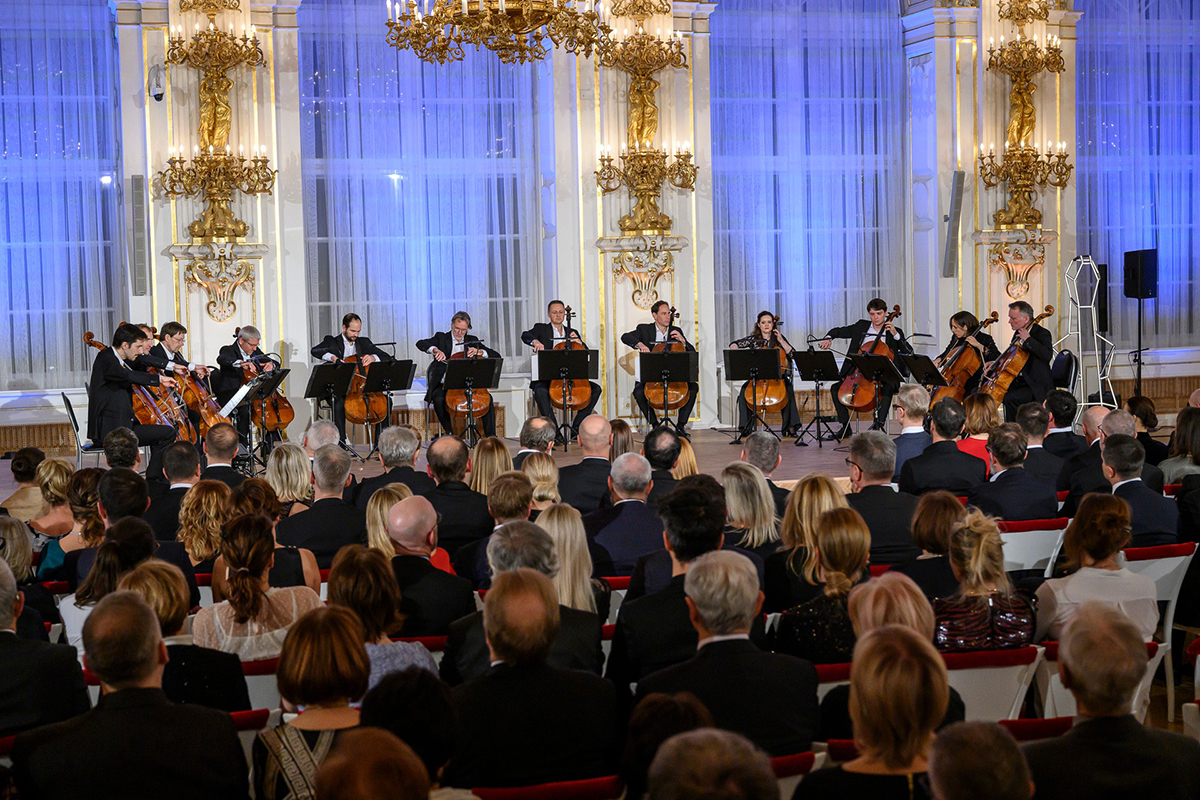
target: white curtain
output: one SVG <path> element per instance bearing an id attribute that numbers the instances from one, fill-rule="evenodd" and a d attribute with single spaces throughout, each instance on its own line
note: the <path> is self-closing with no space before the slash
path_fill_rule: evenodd
<path id="1" fill-rule="evenodd" d="M 801 345 L 805 335 L 863 318 L 866 304 L 876 294 L 893 304 L 903 283 L 904 243 L 903 159 L 905 136 L 905 71 L 899 10 L 895 0 L 722 0 L 712 17 L 712 104 L 716 281 L 719 337 L 723 343 L 750 333 L 759 310 L 776 311 L 792 344 Z"/>
<path id="2" fill-rule="evenodd" d="M 1123 349 L 1137 346 L 1137 301 L 1123 297 L 1123 255 L 1127 250 L 1158 249 L 1158 299 L 1145 301 L 1144 347 L 1196 346 L 1200 304 L 1197 277 L 1200 256 L 1200 3 L 1193 0 L 1077 0 L 1077 9 L 1084 12 L 1079 27 L 1077 69 L 1078 227 L 1079 251 L 1109 265 L 1111 338 Z"/>
<path id="3" fill-rule="evenodd" d="M 471 313 L 474 333 L 505 356 L 505 373 L 528 370 L 529 357 L 518 335 L 537 314 L 543 297 L 539 155 L 542 145 L 537 115 L 542 92 L 550 89 L 546 65 L 507 66 L 486 49 L 458 64 L 430 65 L 385 44 L 385 5 L 344 0 L 306 0 L 299 9 L 302 80 L 303 160 L 310 332 L 314 339 L 339 331 L 341 315 L 352 310 L 364 319 L 364 333 L 376 341 L 397 341 L 397 355 L 414 356 L 413 342 L 449 328 L 451 316 L 461 309 Z"/>
<path id="4" fill-rule="evenodd" d="M 116 41 L 109 4 L 96 0 L 26 0 L 5 4 L 0 17 L 0 275 L 0 386 L 0 390 L 36 390 L 83 386 L 95 353 L 81 342 L 88 329 L 107 340 L 124 309 L 122 220 L 120 188 Z"/>

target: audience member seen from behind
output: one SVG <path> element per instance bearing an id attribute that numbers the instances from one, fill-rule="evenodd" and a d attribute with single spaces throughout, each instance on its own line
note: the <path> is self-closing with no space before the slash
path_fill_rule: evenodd
<path id="1" fill-rule="evenodd" d="M 471 456 L 470 485 L 471 490 L 486 495 L 494 479 L 502 473 L 514 470 L 513 461 L 506 443 L 498 437 L 485 437 L 477 443 Z"/>
<path id="2" fill-rule="evenodd" d="M 896 491 L 891 485 L 897 445 L 881 431 L 870 430 L 854 435 L 848 442 L 849 453 L 845 461 L 849 469 L 850 484 L 853 492 L 846 497 L 848 505 L 861 515 L 871 535 L 871 563 L 885 565 L 902 563 L 920 554 L 912 540 L 910 527 L 917 503 L 917 496 Z"/>
<path id="3" fill-rule="evenodd" d="M 48 542 L 43 549 L 38 568 L 39 580 L 66 580 L 64 564 L 65 554 L 77 550 L 98 547 L 103 540 L 105 527 L 99 513 L 99 482 L 105 471 L 98 468 L 86 468 L 73 473 L 68 489 L 67 498 L 72 514 L 73 522 L 72 530 L 63 536 Z"/>
<path id="4" fill-rule="evenodd" d="M 900 469 L 898 484 L 900 492 L 916 495 L 939 490 L 949 491 L 956 496 L 963 496 L 986 480 L 988 475 L 987 463 L 958 448 L 959 437 L 965 427 L 966 413 L 962 404 L 953 398 L 947 397 L 934 404 L 930 412 L 930 431 L 932 442 L 921 454 L 909 458 Z"/>
<path id="5" fill-rule="evenodd" d="M 624 787 L 626 800 L 644 800 L 646 793 L 649 769 L 660 747 L 665 741 L 678 734 L 702 728 L 710 728 L 714 726 L 711 714 L 696 696 L 686 691 L 673 694 L 654 693 L 646 695 L 634 708 L 629 720 L 619 774 Z"/>
<path id="6" fill-rule="evenodd" d="M 935 491 L 921 495 L 912 524 L 913 541 L 923 551 L 921 556 L 892 568 L 888 571 L 902 573 L 912 579 L 930 601 L 939 597 L 949 597 L 959 590 L 959 581 L 952 568 L 948 557 L 950 536 L 965 520 L 967 511 L 955 496 L 945 491 Z"/>
<path id="7" fill-rule="evenodd" d="M 1158 465 L 1162 472 L 1165 484 L 1180 484 L 1185 476 L 1200 473 L 1200 409 L 1188 405 L 1178 413 L 1169 456 Z"/>
<path id="8" fill-rule="evenodd" d="M 848 508 L 845 494 L 833 479 L 824 473 L 811 473 L 798 481 L 789 496 L 780 528 L 781 548 L 764 560 L 764 613 L 777 613 L 821 596 L 822 588 L 817 576 L 816 539 L 817 524 L 822 514 L 835 508 Z"/>
<path id="9" fill-rule="evenodd" d="M 529 453 L 522 462 L 520 470 L 528 477 L 532 485 L 533 495 L 533 509 L 538 512 L 544 511 L 561 500 L 559 489 L 559 471 L 553 457 L 545 453 Z"/>
<path id="10" fill-rule="evenodd" d="M 1106 436 L 1101 453 L 1103 478 L 1110 487 L 1112 495 L 1122 499 L 1130 505 L 1131 535 L 1129 547 L 1150 547 L 1176 544 L 1179 537 L 1180 503 L 1174 498 L 1165 497 L 1161 491 L 1153 489 L 1142 477 L 1144 469 L 1154 469 L 1145 464 L 1145 450 L 1133 436 L 1115 433 Z M 1113 412 L 1105 421 L 1106 428 L 1113 417 L 1124 412 Z M 1100 492 L 1102 486 L 1088 491 Z"/>
<path id="11" fill-rule="evenodd" d="M 767 755 L 739 734 L 712 728 L 702 728 L 673 736 L 662 744 L 651 765 L 649 772 L 647 797 L 651 800 L 690 800 L 694 798 L 736 798 L 740 800 L 779 800 L 779 787 Z"/>
<path id="12" fill-rule="evenodd" d="M 537 523 L 553 540 L 559 566 L 557 574 L 552 579 L 561 605 L 583 611 L 600 614 L 602 619 L 607 619 L 610 605 L 610 591 L 606 583 L 592 580 L 593 566 L 581 516 L 577 510 L 566 504 L 557 504 L 551 506 L 538 517 Z M 538 454 L 531 454 L 524 462 L 527 466 Z"/>
<path id="13" fill-rule="evenodd" d="M 610 422 L 612 434 L 612 439 L 609 452 L 609 461 L 613 462 L 621 455 L 628 452 L 636 452 L 636 441 L 631 427 L 625 420 L 615 419 Z"/>
<path id="14" fill-rule="evenodd" d="M 1027 435 L 1018 423 L 1005 423 L 992 429 L 988 437 L 987 450 L 993 467 L 990 480 L 970 490 L 967 503 L 982 512 L 1006 521 L 1017 521 L 1055 519 L 1058 515 L 1058 506 L 1055 488 L 1048 480 L 1036 478 L 1024 468 L 1027 450 Z"/>
<path id="15" fill-rule="evenodd" d="M 870 546 L 870 534 L 860 515 L 850 508 L 827 511 L 817 522 L 817 577 L 824 585 L 822 595 L 796 607 L 783 612 L 775 629 L 773 649 L 777 652 L 798 656 L 818 664 L 849 662 L 855 645 L 855 636 L 848 612 L 848 597 L 851 590 L 866 575 Z"/>
<path id="16" fill-rule="evenodd" d="M 65 460 L 49 457 L 38 464 L 35 475 L 40 495 L 44 505 L 42 513 L 28 521 L 29 527 L 41 537 L 57 538 L 69 532 L 73 526 L 73 519 L 68 500 L 68 492 L 74 467 Z"/>
<path id="17" fill-rule="evenodd" d="M 1088 494 L 1064 535 L 1063 550 L 1073 572 L 1067 576 L 1046 581 L 1037 588 L 1037 621 L 1036 642 L 1046 638 L 1057 640 L 1083 603 L 1097 601 L 1113 606 L 1126 615 L 1147 642 L 1152 638 L 1159 622 L 1159 610 L 1155 583 L 1150 577 L 1134 573 L 1123 567 L 1117 558 L 1130 538 L 1130 507 L 1124 500 L 1110 495 Z"/>
<path id="18" fill-rule="evenodd" d="M 269 570 L 274 562 L 275 546 L 271 520 L 261 515 L 242 515 L 227 522 L 221 556 L 228 572 L 225 585 L 226 600 L 200 609 L 193 626 L 194 641 L 199 645 L 234 653 L 244 662 L 278 657 L 290 627 L 307 612 L 322 605 L 318 594 L 306 586 L 272 587 L 269 582 Z"/>
<path id="19" fill-rule="evenodd" d="M 264 478 L 274 491 L 282 506 L 281 514 L 285 517 L 304 511 L 311 507 L 313 494 L 311 464 L 309 457 L 301 446 L 288 442 L 282 442 L 272 448 Z"/>
<path id="20" fill-rule="evenodd" d="M 987 452 L 987 439 L 992 429 L 1003 423 L 997 402 L 988 394 L 976 393 L 966 397 L 963 404 L 966 416 L 964 436 L 958 443 L 959 449 L 983 460 L 990 465 L 990 461 Z"/>
<path id="21" fill-rule="evenodd" d="M 162 687 L 168 699 L 175 703 L 190 703 L 231 712 L 251 709 L 248 690 L 240 661 L 236 655 L 194 645 L 193 636 L 185 632 L 187 625 L 189 590 L 182 572 L 178 567 L 156 559 L 147 559 L 121 578 L 118 589 L 138 594 L 150 607 L 158 620 L 169 658 L 163 672 Z"/>
<path id="22" fill-rule="evenodd" d="M 33 562 L 34 557 L 27 525 L 14 518 L 0 515 L 0 560 L 6 561 L 13 573 L 17 588 L 24 595 L 24 610 L 18 617 L 16 627 L 17 637 L 47 641 L 48 637 L 45 628 L 45 623 L 56 623 L 61 621 L 54 595 L 44 586 L 37 582 Z"/>
<path id="23" fill-rule="evenodd" d="M 434 565 L 432 560 L 438 552 L 438 516 L 429 500 L 420 495 L 401 500 L 390 509 L 388 526 L 389 536 L 397 552 L 391 563 L 401 596 L 401 612 L 405 615 L 404 630 L 410 636 L 446 636 L 453 621 L 476 611 L 475 597 L 469 582 Z"/>
<path id="24" fill-rule="evenodd" d="M 376 489 L 366 504 L 366 518 L 368 545 L 371 549 L 378 550 L 388 559 L 394 557 L 396 551 L 388 532 L 388 519 L 391 508 L 402 500 L 412 496 L 412 491 L 407 485 L 400 483 L 392 483 Z"/>
<path id="25" fill-rule="evenodd" d="M 182 542 L 197 573 L 212 573 L 214 562 L 220 551 L 222 529 L 229 515 L 229 499 L 232 492 L 224 482 L 212 480 L 202 480 L 190 488 L 180 504 L 178 540 Z"/>
<path id="26" fill-rule="evenodd" d="M 41 515 L 44 503 L 36 479 L 36 468 L 45 458 L 44 452 L 35 447 L 23 447 L 14 453 L 10 463 L 10 469 L 13 479 L 17 485 L 17 489 L 0 503 L 0 507 L 6 509 L 9 514 L 23 522 L 27 522 L 37 516 Z"/>
<path id="27" fill-rule="evenodd" d="M 315 800 L 371 800 L 387 796 L 391 800 L 428 800 L 430 796 L 430 782 L 422 762 L 409 746 L 390 733 L 379 729 L 365 728 L 343 732 L 337 744 L 325 759 L 318 770 L 315 785 Z"/>
<path id="28" fill-rule="evenodd" d="M 764 560 L 780 548 L 778 528 L 779 521 L 775 513 L 775 503 L 766 479 L 757 467 L 741 461 L 729 463 L 722 471 L 721 478 L 724 490 L 728 521 L 725 536 L 729 544 L 754 553 Z"/>
<path id="29" fill-rule="evenodd" d="M 132 430 L 126 427 L 118 427 L 109 432 L 104 438 L 102 444 L 105 456 L 106 463 L 109 469 L 123 468 L 137 471 L 141 464 L 142 459 L 137 437 Z"/>
<path id="30" fill-rule="evenodd" d="M 934 800 L 1030 800 L 1034 789 L 1028 765 L 1016 741 L 1004 727 L 996 723 L 973 721 L 953 724 L 940 730 L 930 749 L 928 768 L 928 780 Z"/>
<path id="31" fill-rule="evenodd" d="M 1023 590 L 1013 590 L 1004 567 L 1003 545 L 995 520 L 973 510 L 950 536 L 949 558 L 951 566 L 960 583 L 959 592 L 951 597 L 935 599 L 934 604 L 936 626 L 935 643 L 940 651 L 952 652 L 1021 647 L 1029 644 L 1033 639 L 1036 620 L 1032 598 Z"/>
<path id="32" fill-rule="evenodd" d="M 1157 466 L 1170 455 L 1168 445 L 1153 438 L 1150 434 L 1158 429 L 1159 423 L 1154 402 L 1148 397 L 1140 395 L 1135 395 L 1128 398 L 1124 407 L 1135 419 L 1135 431 L 1137 440 L 1142 444 L 1145 450 L 1147 463 Z"/>
<path id="33" fill-rule="evenodd" d="M 391 636 L 400 634 L 402 620 L 399 615 L 400 595 L 389 559 L 377 550 L 352 544 L 342 549 L 335 558 L 329 577 L 329 604 L 348 608 L 356 614 L 361 623 L 370 666 L 369 686 L 374 687 L 384 675 L 411 667 L 420 667 L 436 673 L 436 665 L 428 650 L 419 643 L 390 641 Z"/>
<path id="34" fill-rule="evenodd" d="M 317 770 L 332 746 L 338 742 L 340 733 L 359 726 L 359 709 L 350 706 L 366 693 L 371 665 L 363 645 L 363 629 L 354 613 L 347 608 L 332 605 L 307 612 L 289 631 L 280 654 L 276 676 L 284 709 L 291 712 L 304 711 L 286 723 L 258 733 L 251 753 L 256 799 L 277 800 L 314 797 Z"/>
<path id="35" fill-rule="evenodd" d="M 1074 727 L 1062 736 L 1028 744 L 1023 747 L 1038 797 L 1066 800 L 1137 796 L 1168 800 L 1200 797 L 1200 741 L 1143 725 L 1134 716 L 1133 702 L 1146 671 L 1147 653 L 1140 631 L 1116 608 L 1093 602 L 1082 605 L 1065 628 L 1059 650 L 1059 675 L 1063 684 L 1074 695 L 1078 711 Z"/>
<path id="36" fill-rule="evenodd" d="M 352 479 L 350 453 L 338 445 L 325 445 L 317 450 L 313 459 L 314 500 L 311 508 L 304 512 L 278 520 L 276 536 L 281 544 L 309 549 L 314 555 L 321 570 L 329 568 L 338 550 L 347 544 L 367 544 L 365 513 L 344 499 Z"/>
<path id="37" fill-rule="evenodd" d="M 685 438 L 681 438 L 680 443 L 681 448 L 679 456 L 674 466 L 670 471 L 673 478 L 677 480 L 693 475 L 699 474 L 699 469 L 694 450 L 690 442 Z"/>

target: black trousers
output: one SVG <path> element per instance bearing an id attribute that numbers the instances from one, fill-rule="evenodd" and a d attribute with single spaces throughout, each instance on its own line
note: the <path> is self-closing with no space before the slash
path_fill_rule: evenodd
<path id="1" fill-rule="evenodd" d="M 646 399 L 643 382 L 636 382 L 633 391 L 633 396 L 638 407 L 652 427 L 658 426 L 660 421 L 658 415 L 661 408 L 652 406 Z M 698 392 L 698 384 L 689 382 L 688 386 L 690 397 L 680 408 L 677 417 L 677 426 L 681 428 L 685 426 L 690 417 L 696 401 Z"/>
<path id="2" fill-rule="evenodd" d="M 431 392 L 430 401 L 445 433 L 453 433 L 453 427 L 450 415 L 447 409 L 445 400 L 446 396 L 446 390 L 440 386 Z M 482 427 L 484 436 L 495 436 L 495 411 L 494 404 L 478 419 L 478 424 Z"/>
<path id="3" fill-rule="evenodd" d="M 787 403 L 782 411 L 781 427 L 783 432 L 789 432 L 800 426 L 800 420 L 791 381 L 784 380 L 787 391 Z M 737 405 L 739 413 L 739 429 L 746 433 L 750 432 L 752 418 L 749 405 L 746 399 L 749 395 L 753 400 L 753 393 L 748 381 L 737 394 Z"/>
<path id="4" fill-rule="evenodd" d="M 874 424 L 880 426 L 885 425 L 891 409 L 891 401 L 898 388 L 896 384 L 881 384 L 879 388 L 879 395 L 876 399 L 876 406 L 874 412 Z M 831 386 L 831 394 L 835 410 L 840 424 L 844 427 L 849 423 L 851 413 L 850 409 L 843 405 L 838 398 L 838 394 L 841 381 Z"/>
<path id="5" fill-rule="evenodd" d="M 1011 422 L 1016 420 L 1017 411 L 1021 405 L 1034 401 L 1034 394 L 1032 388 L 1024 381 L 1019 378 L 1012 384 L 1004 397 L 1003 404 L 1005 420 Z"/>
<path id="6" fill-rule="evenodd" d="M 558 416 L 550 398 L 550 381 L 534 381 L 530 384 L 534 397 L 535 403 L 541 415 L 548 418 L 558 420 Z M 591 397 L 586 407 L 576 412 L 571 425 L 573 433 L 577 434 L 579 426 L 583 419 L 592 414 L 601 394 L 601 388 L 597 383 L 589 381 L 591 389 Z"/>
<path id="7" fill-rule="evenodd" d="M 146 425 L 138 423 L 133 425 L 132 429 L 138 441 L 139 446 L 150 446 L 150 459 L 146 469 L 146 480 L 164 480 L 163 463 L 163 452 L 166 446 L 174 442 L 177 437 L 177 432 L 174 427 L 162 425 Z"/>
<path id="8" fill-rule="evenodd" d="M 346 421 L 344 405 L 344 398 L 334 397 L 332 400 L 332 420 L 337 428 L 342 442 L 349 442 L 346 432 Z M 390 424 L 389 418 L 385 417 L 384 421 L 374 424 L 373 438 L 372 441 L 377 443 L 380 432 Z"/>

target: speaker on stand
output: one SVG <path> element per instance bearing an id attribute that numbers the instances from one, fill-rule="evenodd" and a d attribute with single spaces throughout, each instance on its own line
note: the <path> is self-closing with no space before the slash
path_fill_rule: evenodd
<path id="1" fill-rule="evenodd" d="M 1135 395 L 1142 395 L 1142 368 L 1144 349 L 1142 345 L 1142 335 L 1144 311 L 1144 300 L 1157 298 L 1158 274 L 1157 250 L 1153 249 L 1124 252 L 1124 297 L 1138 300 L 1138 308 Z"/>

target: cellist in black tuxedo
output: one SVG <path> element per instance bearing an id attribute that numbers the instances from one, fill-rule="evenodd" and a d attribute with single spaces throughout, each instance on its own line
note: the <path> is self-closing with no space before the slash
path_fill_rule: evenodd
<path id="1" fill-rule="evenodd" d="M 143 363 L 161 369 L 167 364 L 171 364 L 174 370 L 185 378 L 190 371 L 203 380 L 210 372 L 206 365 L 191 362 L 181 352 L 186 341 L 187 329 L 178 321 L 170 321 L 163 325 L 159 333 L 159 339 L 151 348 L 147 356 L 137 361 L 139 365 Z M 189 419 L 196 430 L 200 428 L 200 413 L 189 407 L 187 411 Z M 202 440 L 197 440 L 197 449 L 202 451 Z M 155 361 L 162 362 L 162 368 Z"/>
<path id="2" fill-rule="evenodd" d="M 671 323 L 671 307 L 665 300 L 659 300 L 651 306 L 651 313 L 655 322 L 636 325 L 635 329 L 622 335 L 621 339 L 622 343 L 641 352 L 650 352 L 655 344 L 667 342 L 678 342 L 684 345 L 686 351 L 694 353 L 695 349 L 686 339 L 681 329 Z M 636 381 L 633 391 L 633 396 L 639 408 L 652 427 L 656 427 L 660 423 L 657 414 L 658 409 L 650 405 L 645 396 L 644 381 Z M 696 383 L 688 382 L 689 399 L 680 407 L 675 428 L 680 434 L 686 435 L 684 427 L 690 417 L 696 401 L 699 387 Z M 668 418 L 661 422 L 669 422 Z"/>
<path id="3" fill-rule="evenodd" d="M 362 323 L 361 318 L 352 312 L 344 315 L 342 322 L 342 332 L 340 336 L 328 335 L 310 351 L 313 358 L 330 363 L 339 363 L 347 358 L 357 356 L 360 363 L 365 367 L 377 361 L 392 361 L 392 356 L 379 348 L 367 337 L 361 335 Z M 336 396 L 333 400 L 333 420 L 338 429 L 342 443 L 346 441 L 344 399 Z M 377 426 L 375 434 L 377 440 L 379 430 L 386 425 L 386 421 Z"/>
<path id="4" fill-rule="evenodd" d="M 861 319 L 851 325 L 830 329 L 819 343 L 821 349 L 831 349 L 832 339 L 850 339 L 848 353 L 857 354 L 865 341 L 879 337 L 896 354 L 913 352 L 904 336 L 903 331 L 887 320 L 888 314 L 887 304 L 881 298 L 873 298 L 867 305 L 869 319 Z M 896 384 L 883 383 L 880 387 L 880 396 L 876 398 L 873 428 L 883 430 L 891 408 L 891 400 L 898 388 Z M 845 438 L 850 432 L 850 412 L 838 398 L 840 381 L 831 388 L 833 403 L 841 426 L 837 439 Z M 841 369 L 841 379 L 849 376 L 855 369 L 854 363 L 847 358 L 843 362 Z M 907 375 L 907 367 L 898 358 L 894 363 L 901 375 Z"/>
<path id="5" fill-rule="evenodd" d="M 578 332 L 565 323 L 566 313 L 565 304 L 559 300 L 552 300 L 547 307 L 549 322 L 535 323 L 531 329 L 522 333 L 521 338 L 523 343 L 532 347 L 535 352 L 550 350 L 566 341 L 575 341 L 587 348 Z M 533 380 L 530 385 L 540 414 L 549 419 L 556 419 L 550 396 L 550 381 Z M 580 424 L 584 418 L 593 413 L 602 389 L 597 383 L 589 381 L 591 392 L 590 400 L 586 407 L 576 413 L 571 425 L 573 436 L 577 437 Z"/>
<path id="6" fill-rule="evenodd" d="M 452 419 L 445 405 L 446 392 L 443 382 L 447 369 L 446 362 L 454 355 L 465 352 L 467 357 L 481 356 L 492 358 L 502 358 L 498 352 L 487 347 L 476 337 L 469 333 L 472 320 L 466 311 L 457 311 L 452 318 L 450 331 L 435 333 L 432 337 L 417 341 L 417 349 L 434 357 L 427 370 L 427 391 L 424 400 L 431 404 L 445 432 L 453 433 Z M 495 409 L 491 405 L 481 418 L 484 434 L 488 436 L 495 436 Z"/>
<path id="7" fill-rule="evenodd" d="M 1035 314 L 1033 307 L 1025 301 L 1015 301 L 1009 305 L 1008 322 L 1014 333 L 1012 343 L 1021 342 L 1029 357 L 1018 376 L 1013 380 L 1003 398 L 1006 419 L 1015 421 L 1017 409 L 1026 402 L 1042 402 L 1054 388 L 1051 370 L 1051 362 L 1054 353 L 1053 336 L 1048 329 L 1033 321 Z M 983 373 L 986 377 L 991 371 L 993 361 L 984 364 Z"/>
<path id="8" fill-rule="evenodd" d="M 218 401 L 224 406 L 243 385 L 244 370 L 254 374 L 273 371 L 275 363 L 268 358 L 259 347 L 261 335 L 258 329 L 252 326 L 242 326 L 236 335 L 234 342 L 220 348 L 217 359 L 219 370 L 219 377 L 216 392 Z M 235 412 L 237 416 L 235 424 L 244 442 L 249 440 L 250 416 L 248 407 L 243 407 Z"/>

